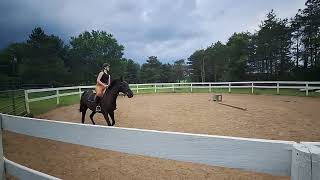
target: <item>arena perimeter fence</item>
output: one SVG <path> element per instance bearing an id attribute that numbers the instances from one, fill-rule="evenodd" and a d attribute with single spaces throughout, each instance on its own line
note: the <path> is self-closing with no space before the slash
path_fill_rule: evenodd
<path id="1" fill-rule="evenodd" d="M 0 139 L 2 140 L 2 131 L 8 131 L 30 136 L 44 138 L 52 140 L 119 152 L 180 161 L 197 163 L 230 168 L 236 168 L 245 170 L 283 176 L 291 176 L 292 180 L 320 180 L 320 142 L 303 142 L 297 143 L 292 141 L 270 140 L 245 138 L 221 136 L 160 131 L 128 128 L 113 127 L 46 120 L 8 115 L 0 114 L 1 128 Z M 1 178 L 3 179 L 6 173 L 11 175 L 20 179 L 58 179 L 54 177 L 29 168 L 11 161 L 3 157 L 2 142 L 0 142 L 0 153 L 2 157 L 0 161 Z"/>
<path id="2" fill-rule="evenodd" d="M 0 161 L 1 179 L 5 178 L 5 173 L 9 174 L 21 179 L 58 179 L 54 177 L 26 167 L 11 161 L 3 157 L 2 131 L 8 131 L 21 134 L 91 147 L 115 151 L 132 154 L 189 162 L 231 168 L 236 168 L 256 172 L 260 172 L 274 175 L 291 176 L 292 180 L 320 180 L 320 142 L 300 142 L 244 138 L 198 134 L 182 133 L 128 128 L 112 127 L 45 120 L 10 115 L 4 114 L 0 114 L 1 135 L 0 142 L 0 153 L 2 157 Z M 308 97 L 308 92 L 320 89 L 320 82 L 236 82 L 214 83 L 172 83 L 140 84 L 130 85 L 131 89 L 139 93 L 139 90 L 150 89 L 155 92 L 162 89 L 172 89 L 173 93 L 178 88 L 189 88 L 191 93 L 196 88 L 209 88 L 209 92 L 215 88 L 228 88 L 228 93 L 234 88 L 251 88 L 252 94 L 255 88 L 272 88 L 277 89 L 278 94 L 282 88 L 289 89 L 298 89 L 305 92 Z M 46 99 L 57 98 L 57 104 L 59 104 L 59 97 L 71 95 L 81 94 L 83 89 L 91 89 L 95 86 L 79 86 L 75 87 L 71 87 L 25 90 L 25 95 L 26 109 L 30 114 L 29 102 L 41 101 Z M 54 90 L 56 94 L 43 97 L 29 98 L 29 93 L 45 92 Z M 67 91 L 76 89 L 78 92 L 69 92 Z M 65 94 L 60 92 L 65 90 Z M 106 138 L 111 136 L 116 138 Z"/>
<path id="3" fill-rule="evenodd" d="M 280 94 L 280 89 L 294 89 L 300 91 L 305 92 L 305 96 L 309 96 L 309 92 L 315 92 L 320 94 L 320 82 L 314 82 L 292 81 L 257 81 L 255 82 L 220 82 L 188 83 L 163 83 L 141 84 L 130 84 L 130 88 L 137 94 L 146 92 L 151 93 L 155 93 L 160 92 L 164 90 L 170 90 L 168 92 L 193 92 L 197 89 L 207 89 L 209 93 L 215 91 L 215 89 L 226 89 L 230 94 L 232 91 L 232 89 L 251 89 L 249 93 L 254 94 L 255 90 L 260 89 L 274 89 L 276 94 Z M 75 95 L 79 94 L 79 98 L 85 89 L 94 89 L 95 86 L 75 86 L 73 87 L 47 88 L 43 89 L 30 89 L 24 91 L 25 97 L 25 102 L 26 112 L 30 114 L 30 107 L 29 103 L 39 101 L 56 98 L 56 104 L 60 104 L 60 97 L 66 96 Z M 46 96 L 41 95 L 41 96 L 30 97 L 30 94 L 35 94 L 43 92 L 51 93 Z"/>

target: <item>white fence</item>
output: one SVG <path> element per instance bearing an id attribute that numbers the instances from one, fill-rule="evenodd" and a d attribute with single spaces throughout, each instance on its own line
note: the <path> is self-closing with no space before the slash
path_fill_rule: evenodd
<path id="1" fill-rule="evenodd" d="M 208 89 L 208 92 L 211 92 L 215 89 L 228 89 L 228 92 L 231 93 L 233 89 L 240 89 L 247 88 L 251 89 L 251 93 L 253 94 L 255 89 L 275 89 L 277 94 L 280 94 L 280 89 L 297 89 L 301 91 L 305 91 L 305 95 L 308 96 L 310 91 L 320 90 L 320 82 L 315 82 L 293 81 L 255 81 L 253 82 L 215 82 L 193 83 L 164 83 L 142 84 L 130 84 L 131 89 L 137 93 L 142 90 L 152 90 L 149 92 L 154 92 L 156 93 L 160 90 L 167 89 L 171 89 L 173 93 L 178 89 L 188 89 L 192 92 L 196 89 Z M 29 103 L 32 102 L 38 101 L 55 98 L 57 99 L 57 104 L 61 103 L 60 102 L 60 97 L 65 96 L 80 94 L 80 97 L 83 89 L 94 89 L 95 86 L 76 86 L 72 87 L 53 88 L 41 89 L 35 89 L 25 90 L 25 99 L 27 112 L 30 113 Z M 35 98 L 31 98 L 28 96 L 32 93 L 46 92 L 50 92 L 55 91 L 54 95 L 44 96 Z M 64 93 L 60 92 L 66 90 L 75 90 L 74 92 Z"/>
<path id="2" fill-rule="evenodd" d="M 292 180 L 320 180 L 320 142 L 304 142 L 300 144 L 290 141 L 267 140 L 207 135 L 158 131 L 127 128 L 111 127 L 44 120 L 0 114 L 0 119 L 1 129 L 4 130 L 21 134 L 91 147 L 133 154 L 187 162 L 191 162 L 223 167 L 240 169 L 277 175 L 291 176 Z M 54 177 L 45 174 L 28 168 L 6 159 L 2 158 L 1 166 L 2 174 L 2 179 L 5 172 L 22 179 L 53 179 Z M 2 154 L 2 142 L 0 143 Z"/>

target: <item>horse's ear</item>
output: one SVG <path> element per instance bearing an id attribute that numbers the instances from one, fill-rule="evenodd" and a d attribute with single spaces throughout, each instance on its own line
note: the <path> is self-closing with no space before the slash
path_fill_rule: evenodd
<path id="1" fill-rule="evenodd" d="M 120 79 L 121 82 L 123 82 L 123 76 L 121 76 Z"/>

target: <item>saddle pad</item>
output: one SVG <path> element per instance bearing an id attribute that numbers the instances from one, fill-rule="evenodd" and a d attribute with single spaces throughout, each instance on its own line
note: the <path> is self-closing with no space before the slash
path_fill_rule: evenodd
<path id="1" fill-rule="evenodd" d="M 89 95 L 87 99 L 87 101 L 91 102 L 95 102 L 95 95 L 97 94 L 93 93 Z"/>

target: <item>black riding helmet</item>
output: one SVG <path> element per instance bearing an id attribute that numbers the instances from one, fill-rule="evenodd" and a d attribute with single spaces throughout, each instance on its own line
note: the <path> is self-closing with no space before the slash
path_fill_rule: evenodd
<path id="1" fill-rule="evenodd" d="M 106 67 L 110 67 L 110 64 L 106 63 L 105 62 L 102 66 L 102 69 L 105 69 Z"/>

